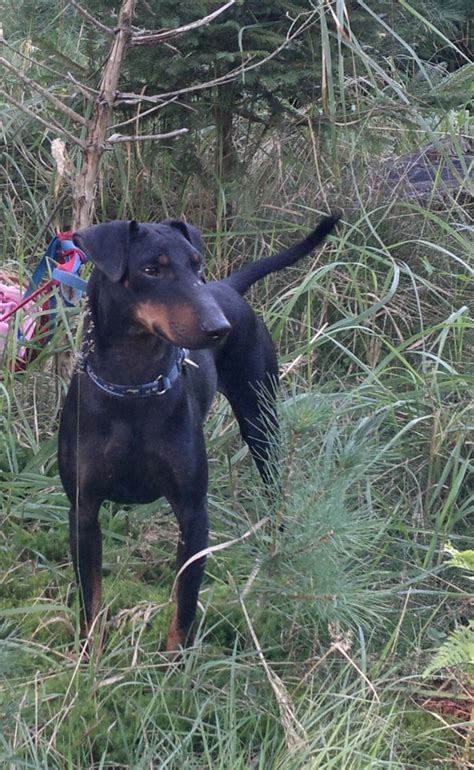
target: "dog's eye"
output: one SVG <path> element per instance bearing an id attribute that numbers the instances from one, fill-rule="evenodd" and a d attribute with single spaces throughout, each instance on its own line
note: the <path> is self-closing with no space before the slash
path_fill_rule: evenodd
<path id="1" fill-rule="evenodd" d="M 160 266 L 158 265 L 148 265 L 143 268 L 143 272 L 148 275 L 154 277 L 158 276 L 160 272 Z"/>

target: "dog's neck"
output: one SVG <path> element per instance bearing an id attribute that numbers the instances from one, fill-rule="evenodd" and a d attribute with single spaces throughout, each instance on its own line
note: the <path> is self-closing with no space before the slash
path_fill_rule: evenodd
<path id="1" fill-rule="evenodd" d="M 94 370 L 100 377 L 120 385 L 139 385 L 152 380 L 161 374 L 166 375 L 177 359 L 178 348 L 156 335 L 146 330 L 132 318 L 129 308 L 124 307 L 122 303 L 110 304 L 103 308 L 100 303 L 90 302 L 86 310 L 82 346 L 82 357 L 90 362 Z"/>

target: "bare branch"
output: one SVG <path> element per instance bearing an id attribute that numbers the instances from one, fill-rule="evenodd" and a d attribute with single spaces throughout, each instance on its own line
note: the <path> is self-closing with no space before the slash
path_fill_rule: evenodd
<path id="1" fill-rule="evenodd" d="M 108 128 L 108 130 L 115 130 L 118 128 L 122 128 L 132 123 L 136 123 L 144 117 L 148 117 L 164 107 L 177 101 L 176 97 L 161 103 L 155 106 L 124 121 L 113 125 Z M 120 104 L 120 100 L 116 100 L 114 105 Z"/>
<path id="2" fill-rule="evenodd" d="M 148 141 L 149 140 L 162 140 L 176 137 L 188 133 L 189 129 L 185 128 L 181 128 L 167 133 L 150 135 L 125 135 L 115 134 L 108 138 L 106 142 L 106 145 L 118 143 Z"/>
<path id="3" fill-rule="evenodd" d="M 84 96 L 90 100 L 94 100 L 99 93 L 100 92 L 90 87 L 85 85 L 79 81 L 69 72 L 67 72 L 66 79 L 75 85 L 81 92 Z"/>
<path id="4" fill-rule="evenodd" d="M 30 78 L 11 64 L 1 56 L 0 60 L 0 64 L 6 69 L 14 74 L 17 78 L 21 80 L 34 90 L 43 96 L 48 101 L 74 121 L 74 122 L 84 126 L 88 123 L 83 117 L 65 104 L 59 99 L 43 87 Z"/>
<path id="5" fill-rule="evenodd" d="M 180 36 L 190 31 L 207 25 L 226 10 L 234 4 L 236 0 L 229 0 L 226 4 L 207 16 L 183 26 L 175 29 L 158 31 L 151 31 L 133 32 L 132 45 L 155 45 L 171 38 Z"/>
<path id="6" fill-rule="evenodd" d="M 157 102 L 164 103 L 167 97 L 163 96 L 156 97 L 143 94 L 138 94 L 131 92 L 124 92 L 116 91 L 116 97 L 115 104 L 120 103 L 127 104 L 131 104 L 131 105 L 143 102 L 148 102 L 152 104 L 157 104 Z"/>
<path id="7" fill-rule="evenodd" d="M 115 33 L 114 30 L 108 27 L 100 22 L 78 3 L 77 0 L 69 0 L 70 5 L 71 5 L 88 21 L 101 31 L 108 35 L 113 37 Z"/>
<path id="8" fill-rule="evenodd" d="M 0 89 L 0 93 L 5 99 L 11 103 L 18 109 L 46 127 L 46 128 L 54 133 L 58 133 L 63 135 L 71 142 L 83 148 L 86 146 L 85 142 L 79 138 L 75 136 L 58 124 L 52 119 L 48 122 L 42 118 L 36 113 L 18 101 L 3 89 Z"/>

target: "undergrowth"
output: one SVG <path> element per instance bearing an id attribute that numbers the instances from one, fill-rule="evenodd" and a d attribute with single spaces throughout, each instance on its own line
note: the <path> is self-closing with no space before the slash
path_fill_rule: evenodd
<path id="1" fill-rule="evenodd" d="M 422 768 L 464 766 L 469 740 L 469 680 L 455 669 L 422 678 L 437 648 L 456 630 L 466 628 L 469 588 L 467 581 L 444 564 L 443 547 L 449 541 L 461 549 L 469 546 L 467 521 L 472 512 L 469 418 L 472 380 L 469 368 L 472 329 L 467 288 L 469 237 L 460 220 L 405 204 L 396 210 L 390 204 L 346 221 L 320 255 L 255 291 L 251 301 L 260 308 L 280 349 L 283 495 L 275 510 L 284 532 L 270 522 L 260 526 L 270 509 L 225 401 L 218 401 L 206 428 L 210 461 L 211 545 L 239 541 L 209 557 L 201 596 L 200 625 L 196 645 L 181 665 L 171 665 L 162 651 L 170 618 L 176 527 L 165 502 L 128 509 L 106 504 L 101 515 L 104 538 L 104 644 L 86 661 L 79 647 L 77 598 L 67 546 L 67 508 L 55 464 L 57 418 L 62 387 L 52 364 L 55 350 L 77 345 L 79 312 L 61 310 L 63 322 L 46 351 L 25 373 L 13 375 L 4 362 L 0 493 L 2 508 L 0 607 L 1 761 L 5 767 L 322 768 Z M 261 239 L 259 253 L 275 248 L 280 233 Z M 437 709 L 440 687 L 452 710 Z"/>

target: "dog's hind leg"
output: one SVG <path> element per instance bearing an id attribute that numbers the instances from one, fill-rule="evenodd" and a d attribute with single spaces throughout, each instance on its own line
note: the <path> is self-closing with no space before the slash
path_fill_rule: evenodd
<path id="1" fill-rule="evenodd" d="M 231 341 L 217 358 L 217 366 L 219 382 L 218 387 L 228 400 L 237 419 L 242 437 L 248 445 L 259 472 L 269 492 L 278 490 L 279 477 L 279 427 L 276 409 L 276 399 L 278 391 L 278 369 L 276 356 L 271 339 L 262 322 L 258 321 L 257 327 L 252 330 L 252 335 L 246 337 L 244 347 L 241 340 L 235 344 Z"/>

